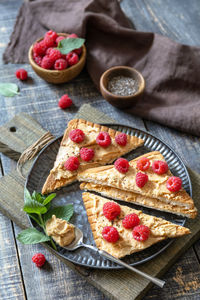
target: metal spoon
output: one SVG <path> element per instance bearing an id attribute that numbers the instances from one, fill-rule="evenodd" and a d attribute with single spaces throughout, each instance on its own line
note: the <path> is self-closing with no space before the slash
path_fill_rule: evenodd
<path id="1" fill-rule="evenodd" d="M 114 257 L 105 251 L 104 250 L 100 250 L 94 246 L 86 244 L 83 243 L 83 234 L 81 230 L 79 228 L 75 227 L 75 237 L 74 241 L 70 244 L 64 247 L 62 247 L 69 251 L 72 251 L 81 247 L 85 247 L 93 250 L 97 252 L 101 255 L 114 262 L 125 267 L 130 270 L 133 271 L 138 274 L 149 280 L 158 286 L 162 288 L 164 287 L 165 281 L 163 281 L 157 278 L 151 276 L 129 265 L 121 260 Z"/>

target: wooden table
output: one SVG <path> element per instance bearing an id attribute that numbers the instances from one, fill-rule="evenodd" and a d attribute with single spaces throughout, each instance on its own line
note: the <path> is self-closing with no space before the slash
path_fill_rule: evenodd
<path id="1" fill-rule="evenodd" d="M 24 66 L 28 71 L 31 78 L 25 83 L 19 83 L 21 92 L 19 96 L 12 98 L 5 98 L 0 95 L 0 125 L 6 122 L 19 112 L 26 112 L 30 114 L 41 123 L 43 127 L 49 130 L 57 136 L 63 132 L 67 122 L 76 112 L 82 103 L 88 102 L 107 113 L 114 118 L 121 119 L 122 122 L 149 131 L 168 142 L 183 159 L 187 165 L 200 173 L 200 146 L 199 139 L 159 125 L 131 116 L 120 114 L 118 110 L 108 105 L 94 87 L 86 72 L 84 72 L 72 82 L 58 87 L 46 83 L 37 77 L 28 65 Z M 64 265 L 40 245 L 28 246 L 23 246 L 15 239 L 20 229 L 8 219 L 0 214 L 0 249 L 1 253 L 0 258 L 0 299 L 4 300 L 9 299 L 49 300 L 58 299 L 90 299 L 94 300 L 106 299 L 101 292 L 96 289 Z M 136 30 L 151 31 L 160 33 L 180 42 L 192 45 L 199 45 L 200 32 L 199 28 L 200 8 L 198 0 L 158 0 L 125 0 L 121 3 L 123 10 L 134 23 Z M 200 240 L 192 246 L 162 278 L 169 283 L 162 290 L 155 287 L 153 287 L 144 298 L 145 300 L 170 299 L 200 299 Z M 0 58 L 11 34 L 17 13 L 22 1 L 18 0 L 0 0 Z M 0 69 L 0 77 L 2 82 L 18 82 L 14 74 L 19 65 L 3 65 L 1 60 Z M 62 94 L 67 92 L 73 99 L 76 106 L 68 111 L 61 111 L 57 105 L 57 101 Z M 37 252 L 43 252 L 49 263 L 41 270 L 36 268 L 31 261 L 31 256 Z M 1 154 L 0 156 L 0 172 L 2 176 L 14 168 L 17 163 Z M 86 277 L 89 271 L 82 274 Z M 80 87 L 77 91 L 75 83 Z"/>

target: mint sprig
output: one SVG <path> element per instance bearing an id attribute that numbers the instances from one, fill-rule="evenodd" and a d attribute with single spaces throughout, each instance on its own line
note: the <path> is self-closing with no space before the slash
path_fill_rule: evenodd
<path id="1" fill-rule="evenodd" d="M 48 219 L 50 219 L 54 214 L 58 218 L 65 219 L 63 220 L 69 221 L 73 214 L 73 205 L 69 204 L 65 206 L 51 207 L 51 202 L 56 196 L 55 192 L 47 196 L 41 194 L 34 191 L 31 195 L 27 189 L 25 189 L 25 204 L 23 210 L 43 229 L 44 233 L 40 232 L 35 228 L 29 228 L 23 231 L 18 234 L 17 238 L 21 243 L 26 244 L 34 244 L 43 242 L 50 241 L 53 248 L 57 250 L 53 240 L 47 235 L 46 231 L 46 227 L 45 225 Z"/>
<path id="2" fill-rule="evenodd" d="M 64 39 L 59 42 L 57 49 L 63 54 L 67 54 L 72 51 L 79 48 L 84 44 L 85 40 L 86 39 L 78 38 L 66 38 L 68 39 Z"/>

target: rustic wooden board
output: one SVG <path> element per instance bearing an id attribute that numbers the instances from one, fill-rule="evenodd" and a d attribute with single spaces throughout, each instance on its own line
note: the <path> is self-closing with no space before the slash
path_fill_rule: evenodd
<path id="1" fill-rule="evenodd" d="M 119 299 L 123 296 L 124 299 L 139 299 L 150 286 L 148 281 L 133 273 L 125 270 L 114 271 L 90 270 L 86 279 L 102 291 L 111 298 Z M 27 227 L 28 223 L 25 214 L 20 210 L 23 205 L 23 180 L 13 170 L 12 174 L 5 175 L 0 181 L 0 209 L 21 227 Z M 155 259 L 148 263 L 139 267 L 140 269 L 149 273 L 155 276 L 159 276 L 163 274 L 181 253 L 183 253 L 196 239 L 200 237 L 199 218 L 188 222 L 188 226 L 191 228 L 192 234 L 175 241 L 174 244 L 161 255 Z M 191 171 L 192 180 L 195 185 L 194 192 L 194 200 L 197 196 L 197 191 L 200 179 L 197 174 Z M 65 261 L 66 264 L 77 271 L 77 268 L 69 262 Z M 28 134 L 31 135 L 32 127 L 30 118 L 29 123 L 29 129 Z M 20 131 L 23 135 L 23 139 L 26 134 L 26 129 L 24 130 L 20 126 Z M 35 125 L 33 122 L 34 134 L 38 131 L 35 130 Z M 9 191 L 5 192 L 9 184 Z M 81 271 L 82 275 L 85 276 L 84 271 Z M 101 119 L 103 120 L 103 115 L 100 115 Z M 85 268 L 78 268 L 79 271 Z M 98 115 L 94 118 L 98 119 Z M 86 108 L 88 112 L 88 105 Z M 23 126 L 27 124 L 24 122 Z M 12 140 L 12 135 L 10 137 Z M 15 194 L 12 192 L 15 191 Z M 91 108 L 90 113 L 91 115 Z"/>

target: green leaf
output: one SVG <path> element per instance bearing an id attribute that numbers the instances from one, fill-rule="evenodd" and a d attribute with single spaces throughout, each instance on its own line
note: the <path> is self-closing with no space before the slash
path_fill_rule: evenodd
<path id="1" fill-rule="evenodd" d="M 53 193 L 48 196 L 46 196 L 48 197 L 44 200 L 43 205 L 46 205 L 50 202 L 56 197 L 56 193 Z"/>
<path id="2" fill-rule="evenodd" d="M 18 86 L 16 84 L 12 83 L 0 83 L 0 94 L 6 97 L 12 97 L 19 94 L 18 91 Z"/>
<path id="3" fill-rule="evenodd" d="M 26 199 L 25 204 L 23 209 L 26 213 L 31 214 L 29 213 L 44 214 L 47 212 L 47 208 L 42 204 L 32 199 Z"/>
<path id="4" fill-rule="evenodd" d="M 29 228 L 25 230 L 24 230 L 18 234 L 17 238 L 21 243 L 26 244 L 34 244 L 43 242 L 50 241 L 50 237 L 49 237 L 42 233 L 37 230 L 38 229 L 33 228 Z"/>
<path id="5" fill-rule="evenodd" d="M 65 206 L 60 206 L 52 208 L 44 215 L 44 222 L 45 222 L 53 216 L 51 215 L 55 215 L 58 218 L 63 219 L 67 221 L 69 221 L 73 214 L 73 205 L 71 204 L 69 204 Z"/>
<path id="6" fill-rule="evenodd" d="M 42 227 L 42 225 L 39 219 L 37 214 L 31 214 L 29 213 L 30 218 L 32 218 L 38 225 Z"/>
<path id="7" fill-rule="evenodd" d="M 46 197 L 40 193 L 37 193 L 35 190 L 32 194 L 32 199 L 42 204 L 43 204 L 44 201 Z"/>
<path id="8" fill-rule="evenodd" d="M 68 39 L 64 39 L 60 41 L 58 46 L 57 49 L 63 54 L 67 54 L 75 49 L 77 49 L 81 47 L 84 44 L 85 40 L 86 39 L 78 38 L 66 38 Z"/>

